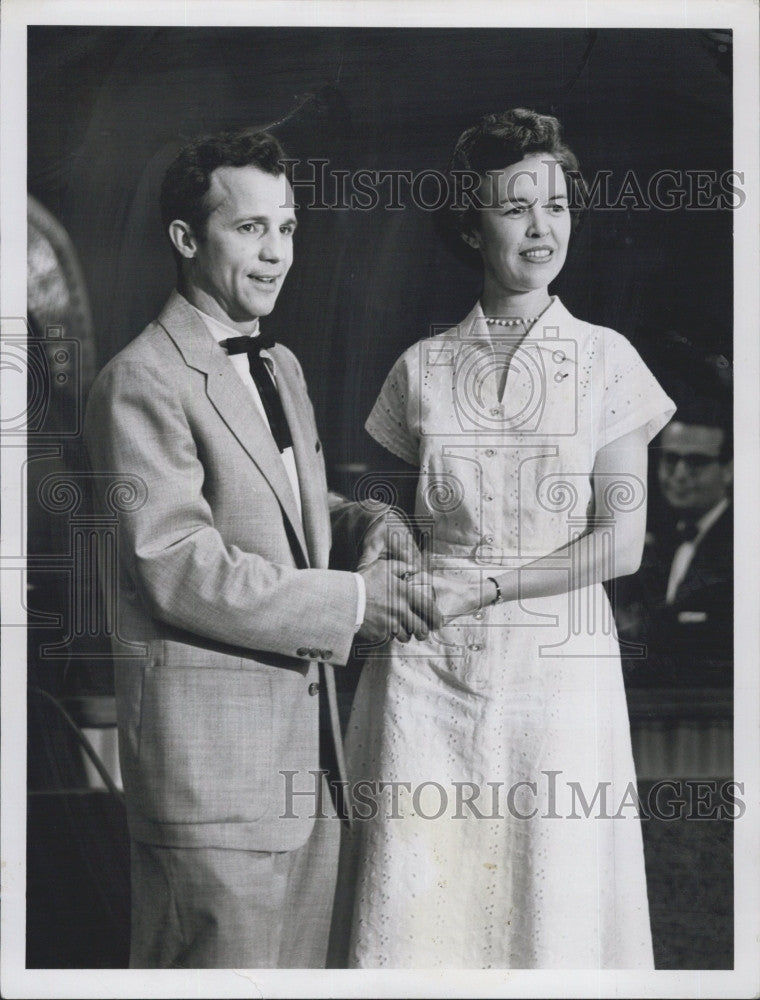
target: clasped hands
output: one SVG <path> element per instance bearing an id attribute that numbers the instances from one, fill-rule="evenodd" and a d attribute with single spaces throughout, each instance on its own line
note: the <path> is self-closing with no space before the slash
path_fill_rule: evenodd
<path id="1" fill-rule="evenodd" d="M 392 637 L 406 643 L 413 637 L 423 639 L 454 617 L 476 610 L 482 603 L 481 589 L 470 580 L 454 575 L 432 575 L 424 570 L 422 556 L 403 517 L 393 511 L 389 511 L 373 524 L 364 536 L 362 553 L 356 571 L 363 575 L 366 592 L 366 607 L 364 621 L 358 633 L 361 638 L 372 643 L 383 642 Z"/>

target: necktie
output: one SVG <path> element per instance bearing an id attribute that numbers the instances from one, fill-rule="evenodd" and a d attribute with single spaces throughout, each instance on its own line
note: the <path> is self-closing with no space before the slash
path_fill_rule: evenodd
<path id="1" fill-rule="evenodd" d="M 258 390 L 274 440 L 280 452 L 292 446 L 292 438 L 280 397 L 267 365 L 260 352 L 271 348 L 275 342 L 271 335 L 262 334 L 256 337 L 248 336 L 229 338 L 222 344 L 230 355 L 246 353 L 248 357 L 249 370 Z"/>

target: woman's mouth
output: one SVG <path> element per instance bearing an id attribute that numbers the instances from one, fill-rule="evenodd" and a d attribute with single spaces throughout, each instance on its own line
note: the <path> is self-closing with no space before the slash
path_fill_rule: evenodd
<path id="1" fill-rule="evenodd" d="M 520 256 L 524 259 L 530 262 L 541 263 L 548 261 L 554 255 L 554 250 L 550 247 L 537 247 L 520 252 Z"/>

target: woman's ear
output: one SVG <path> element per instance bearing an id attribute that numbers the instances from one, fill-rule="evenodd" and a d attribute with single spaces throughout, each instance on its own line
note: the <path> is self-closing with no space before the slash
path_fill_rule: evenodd
<path id="1" fill-rule="evenodd" d="M 191 259 L 195 257 L 197 249 L 197 242 L 189 225 L 182 220 L 173 220 L 169 225 L 168 229 L 169 237 L 173 245 L 179 254 L 186 259 Z"/>

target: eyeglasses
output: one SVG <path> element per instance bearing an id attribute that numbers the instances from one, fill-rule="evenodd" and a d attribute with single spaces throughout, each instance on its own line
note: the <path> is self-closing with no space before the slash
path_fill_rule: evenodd
<path id="1" fill-rule="evenodd" d="M 719 456 L 712 456 L 697 452 L 689 453 L 682 453 L 666 450 L 660 451 L 660 462 L 668 472 L 674 471 L 679 462 L 683 462 L 689 472 L 695 474 L 703 470 L 712 464 L 721 462 Z"/>

